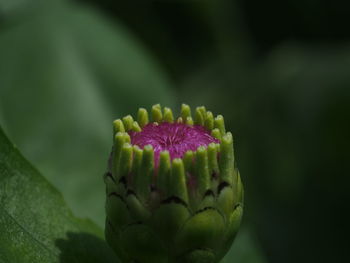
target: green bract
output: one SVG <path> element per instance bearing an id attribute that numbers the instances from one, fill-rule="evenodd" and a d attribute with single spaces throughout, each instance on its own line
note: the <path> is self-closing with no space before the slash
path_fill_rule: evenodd
<path id="1" fill-rule="evenodd" d="M 200 263 L 214 263 L 219 262 L 229 249 L 239 228 L 243 210 L 243 187 L 239 173 L 234 164 L 233 139 L 230 132 L 226 132 L 223 118 L 220 114 L 214 119 L 213 114 L 202 107 L 197 107 L 193 122 L 190 107 L 183 104 L 181 110 L 181 116 L 175 121 L 191 125 L 202 125 L 221 143 L 210 143 L 207 147 L 201 146 L 195 151 L 187 151 L 182 158 L 171 159 L 168 151 L 162 151 L 159 156 L 159 164 L 155 166 L 155 158 L 153 146 L 148 145 L 141 149 L 137 145 L 132 145 L 128 131 L 140 132 L 149 122 L 148 112 L 144 109 L 139 109 L 136 121 L 129 115 L 120 120 L 114 121 L 114 144 L 109 163 L 109 169 L 104 178 L 106 185 L 106 211 L 107 215 L 105 235 L 108 243 L 124 263 L 173 263 L 177 262 Z M 154 105 L 151 116 L 154 123 L 174 122 L 174 117 L 170 108 L 161 109 L 160 105 Z"/>

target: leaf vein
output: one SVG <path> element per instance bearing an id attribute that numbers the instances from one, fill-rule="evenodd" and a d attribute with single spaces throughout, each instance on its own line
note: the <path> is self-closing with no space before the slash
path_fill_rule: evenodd
<path id="1" fill-rule="evenodd" d="M 5 215 L 6 215 L 17 225 L 32 239 L 48 252 L 56 257 L 58 256 L 58 253 L 57 253 L 51 249 L 45 246 L 46 245 L 39 240 L 33 236 L 33 234 L 17 221 L 8 211 L 3 208 L 0 207 L 1 210 L 4 211 Z"/>

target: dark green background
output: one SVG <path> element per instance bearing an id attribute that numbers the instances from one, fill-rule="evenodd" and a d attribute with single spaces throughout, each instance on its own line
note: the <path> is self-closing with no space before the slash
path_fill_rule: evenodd
<path id="1" fill-rule="evenodd" d="M 246 200 L 243 233 L 247 233 L 235 244 L 237 253 L 246 253 L 245 262 L 349 262 L 348 232 L 350 121 L 350 6 L 343 1 L 303 0 L 292 1 L 224 0 L 166 0 L 120 1 L 0 0 L 0 123 L 12 140 L 32 163 L 58 188 L 77 215 L 92 218 L 103 226 L 104 214 L 104 189 L 102 178 L 111 144 L 111 121 L 129 113 L 135 114 L 139 106 L 147 107 L 158 102 L 178 110 L 181 103 L 186 102 L 193 106 L 204 105 L 215 113 L 224 115 L 228 127 L 234 134 L 236 156 L 245 187 Z M 247 248 L 253 242 L 260 256 L 252 255 Z"/>

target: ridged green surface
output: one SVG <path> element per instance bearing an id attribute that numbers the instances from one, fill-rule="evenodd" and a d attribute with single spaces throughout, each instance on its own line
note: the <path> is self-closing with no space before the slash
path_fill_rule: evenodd
<path id="1" fill-rule="evenodd" d="M 157 262 L 172 263 L 217 263 L 222 259 L 229 249 L 237 233 L 240 224 L 243 211 L 243 188 L 238 170 L 234 165 L 233 139 L 231 133 L 226 133 L 223 116 L 219 115 L 214 119 L 211 112 L 207 112 L 204 107 L 197 107 L 195 113 L 195 124 L 204 125 L 221 140 L 219 144 L 212 143 L 207 147 L 200 147 L 194 152 L 188 151 L 183 158 L 170 161 L 169 153 L 165 151 L 160 153 L 159 166 L 155 168 L 152 145 L 146 146 L 143 150 L 134 145 L 134 153 L 130 154 L 130 147 L 128 142 L 123 142 L 123 138 L 127 137 L 127 131 L 133 130 L 131 124 L 132 116 L 123 117 L 123 126 L 119 120 L 115 121 L 119 126 L 111 155 L 113 159 L 105 178 L 107 192 L 106 209 L 107 214 L 106 223 L 106 239 L 124 263 L 153 263 Z M 174 121 L 172 111 L 157 104 L 153 106 L 151 112 L 152 120 L 158 123 Z M 181 116 L 176 121 L 193 125 L 190 106 L 182 105 L 181 110 Z M 143 128 L 149 121 L 146 109 L 139 109 L 137 120 L 141 121 L 139 126 Z M 189 182 L 195 180 L 195 185 Z"/>
<path id="2" fill-rule="evenodd" d="M 16 147 L 8 140 L 0 127 L 0 262 L 9 263 L 95 263 L 99 262 L 112 263 L 119 262 L 113 252 L 102 238 L 104 232 L 95 224 L 89 220 L 80 219 L 74 216 L 61 195 L 20 153 Z M 122 221 L 121 214 L 117 213 L 113 218 Z M 113 203 L 114 207 L 118 206 L 117 202 Z"/>

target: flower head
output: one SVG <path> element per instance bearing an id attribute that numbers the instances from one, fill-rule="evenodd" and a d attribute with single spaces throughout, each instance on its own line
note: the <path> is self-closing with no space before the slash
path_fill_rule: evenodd
<path id="1" fill-rule="evenodd" d="M 200 125 L 191 125 L 184 123 L 176 123 L 163 122 L 161 123 L 150 123 L 144 126 L 142 130 L 139 132 L 132 131 L 128 132 L 131 138 L 131 144 L 139 146 L 142 150 L 146 145 L 150 145 L 154 148 L 155 163 L 158 164 L 159 154 L 163 151 L 168 151 L 172 160 L 176 158 L 182 158 L 187 151 L 196 151 L 201 145 L 206 147 L 211 143 L 219 143 L 218 139 L 213 137 L 207 129 Z"/>
<path id="2" fill-rule="evenodd" d="M 139 109 L 136 122 L 131 115 L 114 121 L 114 143 L 105 180 L 107 190 L 106 213 L 106 239 L 123 262 L 138 262 L 142 263 L 159 262 L 188 262 L 194 263 L 201 262 L 216 263 L 223 257 L 231 245 L 239 227 L 243 209 L 243 189 L 239 173 L 234 164 L 233 141 L 231 133 L 226 133 L 223 116 L 219 115 L 215 118 L 211 112 L 202 107 L 196 107 L 194 120 L 192 119 L 190 107 L 183 103 L 180 116 L 175 121 L 171 109 L 167 108 L 161 109 L 160 105 L 153 105 L 151 114 L 153 122 L 150 122 L 147 110 Z"/>

